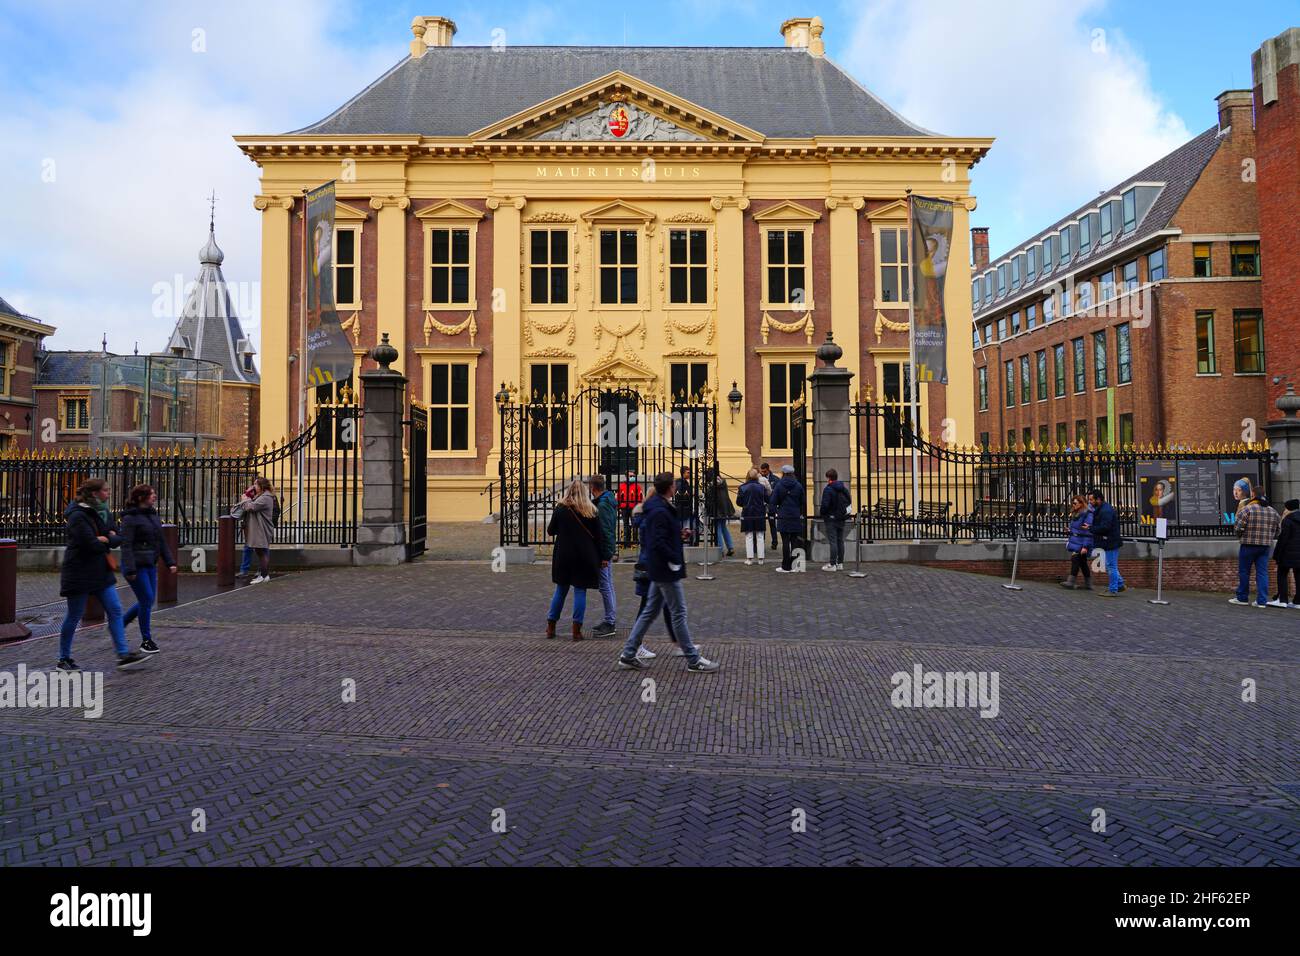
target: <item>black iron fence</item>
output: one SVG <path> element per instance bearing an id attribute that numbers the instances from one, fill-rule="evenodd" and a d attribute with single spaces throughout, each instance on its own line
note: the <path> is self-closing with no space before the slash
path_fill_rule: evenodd
<path id="1" fill-rule="evenodd" d="M 1116 509 L 1124 537 L 1154 537 L 1158 520 L 1163 518 L 1169 538 L 1232 537 L 1235 513 L 1231 485 L 1242 476 L 1269 493 L 1271 452 L 1263 445 L 1225 445 L 1196 450 L 1158 447 L 1013 449 L 957 448 L 933 444 L 914 432 L 904 408 L 867 403 L 851 406 L 856 444 L 853 492 L 863 541 L 918 540 L 1041 539 L 1067 536 L 1071 497 L 1097 488 Z"/>
<path id="2" fill-rule="evenodd" d="M 142 483 L 152 485 L 158 495 L 158 510 L 164 522 L 177 524 L 182 545 L 216 545 L 218 517 L 229 513 L 256 476 L 268 478 L 280 500 L 282 512 L 276 531 L 276 544 L 353 546 L 360 502 L 359 489 L 362 409 L 354 404 L 322 406 L 316 419 L 294 438 L 252 454 L 197 453 L 179 448 L 124 448 L 119 452 L 11 452 L 0 455 L 0 537 L 15 538 L 22 547 L 64 545 L 65 511 L 82 481 L 93 477 L 106 479 L 112 491 L 111 506 L 120 510 L 131 487 Z"/>

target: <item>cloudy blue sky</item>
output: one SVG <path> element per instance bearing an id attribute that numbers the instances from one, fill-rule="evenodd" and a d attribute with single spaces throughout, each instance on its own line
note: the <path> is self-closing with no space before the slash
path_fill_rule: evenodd
<path id="1" fill-rule="evenodd" d="M 781 21 L 795 15 L 821 15 L 829 55 L 910 120 L 941 133 L 997 136 L 993 152 L 975 169 L 976 224 L 990 226 L 994 255 L 1215 123 L 1213 97 L 1224 89 L 1250 86 L 1250 54 L 1265 39 L 1300 23 L 1300 4 L 1275 0 L 1233 4 L 1224 0 L 926 0 L 908 0 L 598 3 L 316 0 L 249 0 L 88 3 L 0 0 L 0 294 L 20 309 L 59 327 L 54 348 L 96 347 L 105 332 L 114 351 L 161 349 L 174 322 L 178 286 L 193 277 L 207 224 L 209 190 L 217 192 L 217 229 L 231 279 L 256 341 L 259 227 L 250 199 L 257 191 L 257 170 L 231 143 L 232 134 L 282 132 L 321 118 L 406 54 L 413 14 L 441 14 L 458 22 L 457 44 L 490 44 L 497 29 L 511 44 L 776 45 Z"/>

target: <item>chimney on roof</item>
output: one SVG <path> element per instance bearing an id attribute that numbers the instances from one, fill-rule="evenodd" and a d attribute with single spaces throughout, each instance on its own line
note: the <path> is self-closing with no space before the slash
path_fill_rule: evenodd
<path id="1" fill-rule="evenodd" d="M 451 47 L 453 35 L 457 32 L 457 27 L 451 19 L 439 16 L 417 16 L 412 21 L 411 26 L 413 37 L 410 46 L 410 53 L 413 58 L 421 58 L 430 47 Z"/>
<path id="2" fill-rule="evenodd" d="M 975 271 L 981 271 L 989 265 L 989 227 L 971 227 L 971 237 L 973 261 L 973 267 Z"/>
<path id="3" fill-rule="evenodd" d="M 826 54 L 822 37 L 824 25 L 820 17 L 804 18 L 797 17 L 786 20 L 781 26 L 780 31 L 784 38 L 786 47 L 806 49 L 813 56 L 821 57 Z"/>
<path id="4" fill-rule="evenodd" d="M 1248 130 L 1253 129 L 1253 94 L 1251 90 L 1226 90 L 1216 98 L 1218 107 L 1219 129 L 1221 133 L 1230 127 Z"/>

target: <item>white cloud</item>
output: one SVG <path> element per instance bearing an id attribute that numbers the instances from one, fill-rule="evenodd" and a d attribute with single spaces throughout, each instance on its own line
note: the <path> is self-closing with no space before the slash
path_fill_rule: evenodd
<path id="1" fill-rule="evenodd" d="M 1145 63 L 1118 30 L 1108 26 L 1099 0 L 1000 0 L 995 6 L 960 0 L 932 0 L 923 4 L 896 0 L 869 0 L 855 22 L 844 65 L 914 123 L 943 134 L 997 137 L 993 150 L 974 171 L 974 191 L 981 200 L 976 222 L 995 226 L 990 237 L 995 250 L 1008 248 L 1083 203 L 1087 198 L 1140 170 L 1190 138 L 1183 120 L 1165 108 L 1151 86 Z"/>
<path id="2" fill-rule="evenodd" d="M 0 296 L 59 330 L 49 344 L 55 348 L 96 348 L 107 331 L 110 350 L 129 352 L 138 340 L 141 352 L 163 349 L 176 318 L 155 316 L 156 284 L 194 279 L 208 217 L 207 193 L 217 191 L 217 238 L 226 255 L 223 271 L 242 301 L 257 303 L 249 291 L 260 278 L 260 216 L 252 207 L 260 170 L 233 145 L 233 134 L 282 132 L 318 120 L 405 55 L 407 36 L 399 32 L 375 50 L 341 46 L 330 33 L 346 23 L 346 9 L 304 1 L 268 4 L 246 3 L 155 5 L 122 22 L 80 23 L 66 35 L 67 68 L 33 78 L 30 87 L 0 102 L 0 178 L 6 225 L 0 232 Z M 44 25 L 57 34 L 70 11 L 58 11 Z M 257 340 L 257 317 L 244 312 L 245 328 Z M 53 182 L 42 181 L 49 160 L 53 162 Z M 78 36 L 87 38 L 85 50 L 74 50 Z M 206 50 L 195 53 L 196 38 Z"/>

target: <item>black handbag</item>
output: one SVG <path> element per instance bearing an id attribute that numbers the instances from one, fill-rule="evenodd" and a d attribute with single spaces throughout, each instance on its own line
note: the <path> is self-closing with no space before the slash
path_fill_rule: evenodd
<path id="1" fill-rule="evenodd" d="M 650 576 L 648 570 L 644 564 L 638 561 L 634 566 L 633 573 L 633 579 L 634 583 L 650 583 Z"/>

